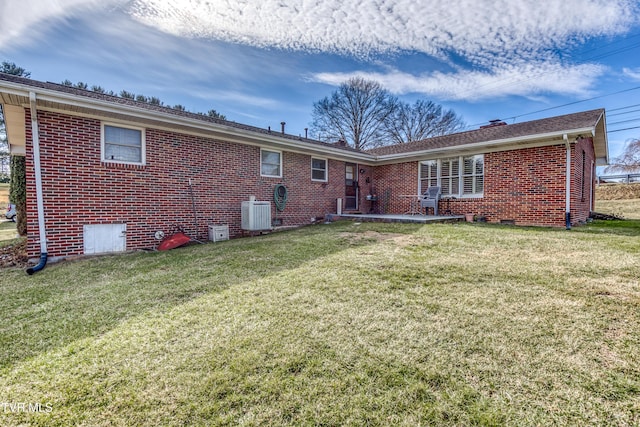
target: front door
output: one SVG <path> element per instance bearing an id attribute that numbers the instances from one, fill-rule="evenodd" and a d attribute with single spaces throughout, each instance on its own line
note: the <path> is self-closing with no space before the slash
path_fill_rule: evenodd
<path id="1" fill-rule="evenodd" d="M 358 196 L 359 190 L 357 178 L 357 165 L 352 163 L 346 163 L 345 168 L 345 210 L 358 210 Z"/>

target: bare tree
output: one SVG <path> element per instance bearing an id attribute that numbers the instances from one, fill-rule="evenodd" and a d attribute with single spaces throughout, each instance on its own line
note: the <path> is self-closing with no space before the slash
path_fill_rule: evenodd
<path id="1" fill-rule="evenodd" d="M 623 152 L 620 156 L 613 159 L 611 164 L 605 168 L 605 173 L 625 172 L 628 173 L 640 171 L 640 139 L 635 139 L 626 144 Z"/>
<path id="2" fill-rule="evenodd" d="M 458 131 L 465 126 L 463 120 L 452 110 L 443 110 L 441 106 L 431 101 L 422 100 L 418 100 L 412 105 L 401 102 L 394 111 L 388 118 L 385 124 L 390 143 L 397 144 L 421 140 L 426 138 L 448 134 Z"/>
<path id="3" fill-rule="evenodd" d="M 397 104 L 397 99 L 389 94 L 379 83 L 359 78 L 353 78 L 342 84 L 331 96 L 314 103 L 312 115 L 312 128 L 321 140 L 332 141 L 343 140 L 357 149 L 372 148 L 384 144 L 385 128 L 385 122 L 395 109 Z"/>

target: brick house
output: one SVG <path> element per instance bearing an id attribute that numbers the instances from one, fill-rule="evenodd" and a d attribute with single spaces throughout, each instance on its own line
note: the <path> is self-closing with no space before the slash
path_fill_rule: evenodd
<path id="1" fill-rule="evenodd" d="M 50 83 L 0 73 L 0 103 L 3 107 L 11 153 L 26 156 L 28 253 L 32 258 L 42 252 L 56 258 L 92 253 L 87 243 L 97 231 L 101 239 L 115 239 L 113 251 L 152 248 L 158 243 L 154 236 L 158 230 L 170 231 L 176 222 L 192 237 L 206 241 L 209 225 L 227 224 L 231 237 L 241 235 L 241 204 L 251 197 L 272 203 L 271 215 L 284 225 L 303 225 L 337 210 L 336 201 L 342 199 L 344 210 L 368 210 L 367 194 L 378 193 L 384 213 L 403 213 L 407 202 L 398 195 L 423 193 L 430 184 L 442 186 L 441 210 L 452 214 L 475 213 L 492 222 L 510 221 L 520 225 L 562 226 L 584 222 L 592 209 L 596 165 L 607 164 L 608 158 L 604 110 L 594 110 L 517 124 L 502 124 L 406 144 L 390 146 L 363 152 L 338 143 L 331 144 L 287 134 L 283 130 L 263 129 Z M 281 185 L 287 189 L 286 205 L 281 212 L 274 204 L 274 187 Z"/>

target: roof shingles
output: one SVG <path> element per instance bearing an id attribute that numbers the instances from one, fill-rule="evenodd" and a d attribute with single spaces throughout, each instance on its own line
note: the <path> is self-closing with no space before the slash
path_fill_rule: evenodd
<path id="1" fill-rule="evenodd" d="M 475 143 L 505 140 L 521 137 L 594 127 L 604 112 L 604 108 L 582 112 L 514 124 L 489 127 L 458 133 L 435 137 L 403 144 L 399 144 L 371 149 L 366 152 L 378 156 L 390 155 L 407 153 L 458 146 Z"/>
<path id="2" fill-rule="evenodd" d="M 600 119 L 604 113 L 604 109 L 598 109 L 526 122 L 507 125 L 489 127 L 458 133 L 446 135 L 408 143 L 385 146 L 365 151 L 361 151 L 345 145 L 333 144 L 238 123 L 214 118 L 205 115 L 182 111 L 166 107 L 76 88 L 48 82 L 43 82 L 26 78 L 0 73 L 0 80 L 71 95 L 159 113 L 168 114 L 218 125 L 227 126 L 248 131 L 297 141 L 302 144 L 308 144 L 335 148 L 355 153 L 361 153 L 375 156 L 398 155 L 429 150 L 460 146 L 468 144 L 506 140 L 520 137 L 594 127 Z"/>

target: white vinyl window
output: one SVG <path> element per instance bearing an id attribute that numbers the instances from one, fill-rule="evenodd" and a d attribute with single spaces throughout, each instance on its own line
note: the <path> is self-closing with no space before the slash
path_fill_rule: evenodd
<path id="1" fill-rule="evenodd" d="M 482 197 L 484 189 L 484 155 L 474 155 L 472 156 L 465 156 L 446 158 L 435 160 L 428 160 L 420 162 L 419 180 L 420 184 L 420 191 L 423 192 L 430 186 L 441 186 L 441 195 L 453 197 Z"/>
<path id="2" fill-rule="evenodd" d="M 282 177 L 282 153 L 278 151 L 274 151 L 263 149 L 261 149 L 261 176 L 270 177 Z"/>
<path id="3" fill-rule="evenodd" d="M 145 133 L 144 129 L 128 127 L 117 125 L 103 124 L 101 131 L 101 144 L 102 160 L 106 162 L 110 162 L 134 164 L 145 164 Z"/>
<path id="4" fill-rule="evenodd" d="M 438 162 L 435 160 L 429 160 L 421 163 L 420 174 L 420 185 L 424 193 L 429 186 L 437 186 L 438 176 Z"/>
<path id="5" fill-rule="evenodd" d="M 441 194 L 444 196 L 458 196 L 460 193 L 460 161 L 458 157 L 453 158 L 440 159 L 440 172 L 439 176 L 441 189 Z"/>
<path id="6" fill-rule="evenodd" d="M 319 181 L 326 182 L 328 181 L 327 174 L 327 163 L 328 163 L 326 159 L 315 158 L 311 158 L 311 179 L 314 181 Z"/>
<path id="7" fill-rule="evenodd" d="M 463 162 L 464 166 L 463 171 L 463 189 L 462 193 L 465 195 L 469 195 L 482 194 L 484 187 L 484 180 L 483 155 L 476 155 L 474 156 L 464 157 Z"/>

